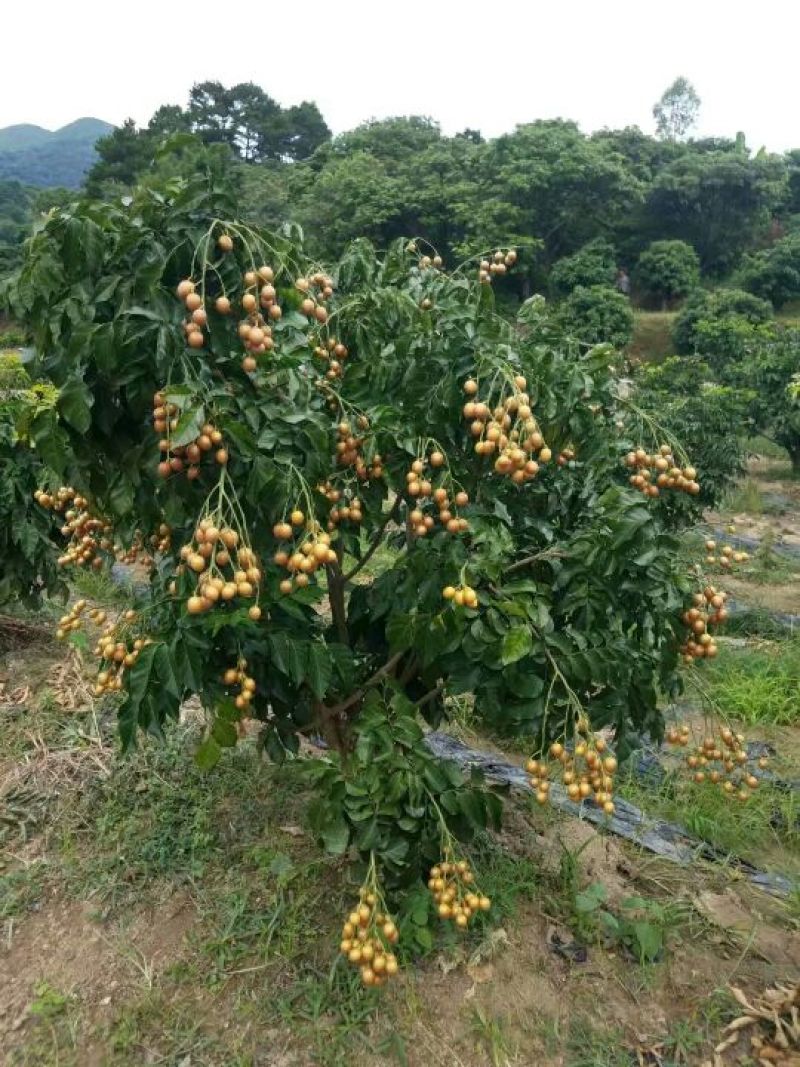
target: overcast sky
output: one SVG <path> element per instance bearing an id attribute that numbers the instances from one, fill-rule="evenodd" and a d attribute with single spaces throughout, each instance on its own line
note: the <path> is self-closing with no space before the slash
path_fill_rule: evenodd
<path id="1" fill-rule="evenodd" d="M 430 115 L 450 134 L 469 126 L 494 136 L 526 121 L 559 116 L 575 119 L 586 130 L 635 124 L 652 132 L 652 104 L 677 74 L 692 80 L 703 102 L 697 135 L 746 133 L 749 146 L 781 150 L 800 145 L 800 99 L 798 69 L 800 6 L 797 0 L 605 0 L 399 0 L 339 0 L 333 3 L 238 3 L 70 0 L 2 0 L 0 18 L 3 46 L 0 127 L 29 121 L 52 129 L 88 114 L 118 123 L 130 116 L 143 124 L 160 103 L 185 103 L 192 82 L 214 78 L 226 84 L 253 80 L 285 106 L 307 99 L 316 101 L 334 133 L 346 130 L 369 118 L 401 114 Z"/>

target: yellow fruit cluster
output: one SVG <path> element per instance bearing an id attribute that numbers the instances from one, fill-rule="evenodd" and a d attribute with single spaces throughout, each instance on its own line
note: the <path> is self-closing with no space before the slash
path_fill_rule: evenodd
<path id="1" fill-rule="evenodd" d="M 244 658 L 240 658 L 236 667 L 229 668 L 224 672 L 223 681 L 226 687 L 239 689 L 234 701 L 236 708 L 243 711 L 247 710 L 255 694 L 257 686 L 255 680 L 246 674 L 247 662 Z"/>
<path id="2" fill-rule="evenodd" d="M 377 893 L 363 886 L 359 895 L 359 901 L 343 925 L 340 951 L 352 965 L 359 969 L 362 983 L 367 987 L 383 986 L 387 980 L 398 973 L 398 962 L 390 947 L 398 943 L 399 934 L 395 924 L 382 906 Z"/>
<path id="3" fill-rule="evenodd" d="M 496 250 L 490 259 L 482 259 L 479 264 L 478 279 L 483 284 L 490 284 L 495 276 L 506 274 L 507 270 L 517 262 L 517 253 L 513 248 L 507 251 Z"/>
<path id="4" fill-rule="evenodd" d="M 70 632 L 76 632 L 81 629 L 83 621 L 83 614 L 87 606 L 86 600 L 80 598 L 67 613 L 60 618 L 56 632 L 56 638 L 63 641 Z M 97 608 L 89 612 L 89 617 L 98 624 L 105 620 L 105 613 Z"/>
<path id="5" fill-rule="evenodd" d="M 280 541 L 295 541 L 290 550 L 280 548 L 272 558 L 277 565 L 286 569 L 292 577 L 282 580 L 279 587 L 282 594 L 290 594 L 294 588 L 305 588 L 310 584 L 310 576 L 319 568 L 337 560 L 336 552 L 331 546 L 331 537 L 329 533 L 320 529 L 318 523 L 312 519 L 307 522 L 305 514 L 297 507 L 289 515 L 289 521 L 281 521 L 273 526 L 273 535 Z M 360 520 L 361 516 L 359 507 L 358 515 Z"/>
<path id="6" fill-rule="evenodd" d="M 429 270 L 431 269 L 440 270 L 444 264 L 441 256 L 435 253 L 433 256 L 425 254 L 420 257 L 419 262 L 419 268 L 422 270 Z"/>
<path id="7" fill-rule="evenodd" d="M 197 592 L 188 598 L 186 605 L 188 613 L 194 615 L 210 610 L 216 603 L 231 601 L 236 598 L 257 599 L 259 586 L 262 577 L 255 552 L 245 544 L 237 531 L 220 523 L 217 517 L 208 515 L 199 522 L 191 543 L 182 547 L 180 551 L 181 564 L 178 573 L 188 571 L 198 576 Z M 261 608 L 255 603 L 248 610 L 249 617 L 255 622 L 261 617 Z M 169 591 L 176 591 L 174 583 Z"/>
<path id="8" fill-rule="evenodd" d="M 615 809 L 613 800 L 614 778 L 618 765 L 615 756 L 606 753 L 607 747 L 606 742 L 592 733 L 588 721 L 581 719 L 577 725 L 576 742 L 571 752 L 560 742 L 555 742 L 550 746 L 549 755 L 561 765 L 561 778 L 569 798 L 576 802 L 591 800 L 608 815 L 613 814 Z M 546 804 L 550 799 L 549 768 L 546 760 L 530 759 L 526 765 L 526 772 L 531 775 L 530 783 L 535 792 L 536 801 L 540 804 Z"/>
<path id="9" fill-rule="evenodd" d="M 109 535 L 112 530 L 111 524 L 92 514 L 88 500 L 70 487 L 60 487 L 54 495 L 41 490 L 35 490 L 34 498 L 39 505 L 54 512 L 64 512 L 65 521 L 61 528 L 61 533 L 70 539 L 65 551 L 57 560 L 59 566 L 76 565 L 82 567 L 89 565 L 98 570 L 103 566 L 103 558 L 98 554 L 102 551 L 110 552 L 114 547 Z"/>
<path id="10" fill-rule="evenodd" d="M 490 404 L 479 399 L 479 384 L 473 379 L 468 379 L 463 386 L 465 394 L 471 398 L 463 406 L 463 416 L 470 424 L 470 434 L 477 439 L 474 446 L 475 453 L 484 456 L 496 455 L 493 467 L 498 474 L 509 476 L 515 484 L 520 485 L 535 478 L 540 470 L 540 464 L 551 461 L 552 451 L 547 446 L 536 419 L 533 415 L 531 399 L 526 391 L 527 383 L 523 375 L 513 377 L 513 389 L 492 408 Z"/>
<path id="11" fill-rule="evenodd" d="M 626 454 L 625 465 L 636 472 L 629 477 L 630 484 L 649 497 L 658 497 L 663 489 L 674 489 L 692 495 L 697 495 L 700 491 L 700 485 L 697 479 L 697 470 L 691 466 L 679 467 L 669 445 L 663 443 L 657 453 L 649 454 L 642 447 Z"/>
<path id="12" fill-rule="evenodd" d="M 465 929 L 473 917 L 479 912 L 487 912 L 491 906 L 490 898 L 478 891 L 475 885 L 475 880 L 468 861 L 449 859 L 438 864 L 431 869 L 427 884 L 435 903 L 438 916 L 446 920 L 452 920 L 458 928 Z"/>
<path id="13" fill-rule="evenodd" d="M 142 650 L 153 642 L 150 638 L 134 637 L 129 631 L 130 625 L 137 620 L 136 612 L 129 609 L 113 623 L 109 623 L 104 629 L 94 650 L 95 654 L 104 662 L 97 674 L 93 692 L 95 696 L 116 692 L 122 689 L 124 672 L 135 665 Z M 99 623 L 105 620 L 105 613 L 101 612 L 95 621 Z"/>
<path id="14" fill-rule="evenodd" d="M 344 467 L 352 467 L 360 480 L 365 481 L 380 478 L 383 473 L 382 458 L 379 453 L 374 453 L 367 463 L 362 454 L 364 440 L 363 436 L 356 436 L 349 421 L 341 421 L 337 427 L 337 440 L 335 448 L 335 458 L 337 465 Z M 369 429 L 369 419 L 364 415 L 359 415 L 356 421 L 357 429 L 363 432 Z M 335 503 L 337 499 L 328 493 L 328 498 Z"/>
<path id="15" fill-rule="evenodd" d="M 315 357 L 327 363 L 327 368 L 325 372 L 325 377 L 329 382 L 342 377 L 344 367 L 343 365 L 349 354 L 347 347 L 333 336 L 325 339 L 310 335 L 309 341 Z"/>
<path id="16" fill-rule="evenodd" d="M 160 461 L 157 469 L 160 476 L 165 479 L 174 474 L 185 473 L 188 480 L 195 480 L 200 475 L 200 464 L 204 456 L 213 452 L 215 461 L 224 467 L 228 461 L 228 453 L 223 444 L 223 434 L 211 423 L 204 424 L 195 440 L 186 445 L 173 445 L 169 436 L 177 429 L 179 412 L 177 405 L 168 402 L 166 394 L 160 390 L 153 395 L 153 430 L 160 435 L 159 450 L 165 458 Z"/>
<path id="17" fill-rule="evenodd" d="M 451 601 L 456 605 L 476 609 L 479 604 L 478 594 L 475 589 L 465 584 L 463 584 L 457 587 L 451 586 L 444 587 L 442 593 L 444 600 Z"/>
<path id="18" fill-rule="evenodd" d="M 745 746 L 745 736 L 724 726 L 705 735 L 701 742 L 694 747 L 685 758 L 686 767 L 691 773 L 692 781 L 698 785 L 707 782 L 713 785 L 719 785 L 723 793 L 742 802 L 746 802 L 754 790 L 758 788 L 759 780 L 748 767 L 749 759 Z M 677 724 L 666 731 L 665 740 L 668 744 L 682 748 L 688 748 L 692 735 L 688 724 Z M 757 759 L 757 766 L 761 769 L 767 769 L 768 758 L 763 756 Z"/>
<path id="19" fill-rule="evenodd" d="M 334 284 L 332 279 L 320 271 L 308 277 L 298 277 L 295 282 L 295 288 L 304 295 L 300 305 L 300 311 L 309 318 L 315 319 L 320 324 L 326 323 L 328 319 L 328 312 L 323 303 L 333 295 Z"/>
<path id="20" fill-rule="evenodd" d="M 708 584 L 703 591 L 694 594 L 692 606 L 683 614 L 682 619 L 688 629 L 688 634 L 680 649 L 684 662 L 688 664 L 695 659 L 717 657 L 718 647 L 713 635 L 709 632 L 709 627 L 724 622 L 728 616 L 728 612 L 724 605 L 728 594 Z"/>
<path id="21" fill-rule="evenodd" d="M 436 448 L 426 457 L 419 457 L 412 462 L 406 476 L 406 490 L 409 506 L 407 520 L 410 531 L 415 537 L 424 537 L 435 528 L 437 519 L 447 532 L 455 534 L 469 530 L 469 522 L 465 517 L 458 515 L 458 509 L 466 507 L 469 502 L 469 495 L 463 490 L 452 493 L 453 487 L 449 472 L 445 471 L 439 485 L 434 485 L 435 473 L 425 477 L 428 464 L 436 472 L 445 468 L 445 455 Z"/>

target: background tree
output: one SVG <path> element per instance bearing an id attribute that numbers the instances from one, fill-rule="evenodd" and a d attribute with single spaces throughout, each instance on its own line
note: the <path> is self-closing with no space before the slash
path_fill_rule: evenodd
<path id="1" fill-rule="evenodd" d="M 767 231 L 773 211 L 780 202 L 786 182 L 786 169 L 782 158 L 772 155 L 761 155 L 751 158 L 741 152 L 711 152 L 705 153 L 686 153 L 660 171 L 647 192 L 644 225 L 655 237 L 684 240 L 698 252 L 703 270 L 719 276 L 736 266 L 745 249 Z"/>
<path id="2" fill-rule="evenodd" d="M 798 356 L 800 349 L 800 331 L 774 323 L 754 324 L 741 320 L 727 324 L 724 338 L 728 345 L 728 359 L 721 358 L 720 349 L 721 337 L 712 324 L 699 323 L 699 350 L 706 346 L 712 349 L 720 381 L 740 390 L 746 390 L 750 397 L 748 414 L 755 429 L 788 450 L 794 473 L 800 473 L 800 407 L 797 390 Z"/>
<path id="3" fill-rule="evenodd" d="M 613 246 L 603 238 L 596 238 L 571 255 L 556 261 L 551 270 L 549 281 L 551 293 L 557 298 L 566 296 L 579 286 L 585 287 L 613 285 L 616 272 L 616 260 Z"/>
<path id="4" fill-rule="evenodd" d="M 730 322 L 735 326 L 739 321 L 756 325 L 768 322 L 773 316 L 773 309 L 768 302 L 742 290 L 734 289 L 719 289 L 711 292 L 699 290 L 687 300 L 674 324 L 672 337 L 676 352 L 680 354 L 692 354 L 701 350 L 699 328 L 703 323 L 707 340 L 709 325 L 725 330 Z"/>
<path id="5" fill-rule="evenodd" d="M 130 117 L 120 126 L 98 141 L 96 147 L 98 159 L 88 174 L 86 182 L 86 192 L 92 196 L 100 196 L 103 190 L 111 183 L 130 188 L 152 162 L 158 138 L 147 131 L 138 129 L 134 120 Z"/>
<path id="6" fill-rule="evenodd" d="M 574 252 L 593 238 L 610 234 L 627 213 L 633 210 L 642 197 L 641 185 L 627 167 L 624 158 L 585 137 L 574 123 L 555 120 L 531 123 L 484 145 L 478 158 L 478 180 L 462 209 L 462 220 L 474 247 L 485 247 L 489 234 L 506 233 L 510 244 L 535 238 L 542 243 L 544 264 L 548 267 L 557 259 Z"/>
<path id="7" fill-rule="evenodd" d="M 673 141 L 682 139 L 697 122 L 701 101 L 692 84 L 685 77 L 680 76 L 667 88 L 653 107 L 653 115 L 656 121 L 656 129 L 658 136 Z"/>
<path id="8" fill-rule="evenodd" d="M 788 302 L 800 297 L 800 231 L 785 236 L 770 247 L 751 254 L 746 257 L 736 277 L 737 284 L 748 291 L 771 302 L 777 310 Z"/>
<path id="9" fill-rule="evenodd" d="M 578 286 L 557 308 L 554 318 L 567 334 L 588 345 L 594 345 L 606 342 L 618 349 L 623 349 L 628 345 L 633 334 L 634 319 L 629 300 L 614 289 L 604 286 L 582 287 Z"/>
<path id="10" fill-rule="evenodd" d="M 691 245 L 681 241 L 656 241 L 641 253 L 634 274 L 636 285 L 646 301 L 664 308 L 697 288 L 700 280 L 700 260 Z"/>

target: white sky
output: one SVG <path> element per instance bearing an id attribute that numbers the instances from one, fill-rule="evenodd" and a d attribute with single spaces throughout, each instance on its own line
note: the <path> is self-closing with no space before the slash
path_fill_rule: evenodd
<path id="1" fill-rule="evenodd" d="M 796 0 L 515 0 L 337 0 L 333 3 L 278 2 L 234 3 L 89 0 L 1 0 L 0 35 L 3 45 L 0 127 L 28 121 L 52 129 L 88 114 L 117 123 L 129 116 L 144 124 L 160 103 L 185 103 L 191 83 L 202 80 L 254 81 L 285 106 L 307 98 L 316 101 L 334 133 L 349 129 L 367 118 L 401 114 L 430 114 L 450 134 L 468 126 L 494 136 L 528 120 L 558 116 L 575 119 L 586 130 L 635 124 L 652 132 L 651 106 L 677 74 L 691 79 L 703 101 L 698 135 L 733 135 L 742 128 L 751 147 L 778 151 L 800 146 L 800 93 L 797 88 L 800 5 Z"/>

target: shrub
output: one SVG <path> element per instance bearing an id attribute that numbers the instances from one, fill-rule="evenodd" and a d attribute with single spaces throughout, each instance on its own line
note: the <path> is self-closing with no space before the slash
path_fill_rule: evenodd
<path id="1" fill-rule="evenodd" d="M 614 290 L 601 286 L 583 287 L 579 285 L 555 311 L 557 321 L 567 334 L 586 344 L 592 345 L 608 343 L 621 350 L 630 342 L 633 332 L 633 313 L 628 299 Z"/>
<path id="2" fill-rule="evenodd" d="M 640 255 L 634 275 L 635 281 L 645 301 L 663 308 L 693 291 L 699 285 L 700 271 L 699 257 L 690 244 L 678 240 L 653 241 Z"/>
<path id="3" fill-rule="evenodd" d="M 717 507 L 725 492 L 744 470 L 744 433 L 752 394 L 746 389 L 718 385 L 710 366 L 698 359 L 687 357 L 670 357 L 658 365 L 642 365 L 636 373 L 637 403 L 665 429 L 669 437 L 680 442 L 703 472 L 701 491 L 695 501 L 705 507 Z M 686 507 L 686 502 L 676 498 L 673 505 Z"/>
<path id="4" fill-rule="evenodd" d="M 21 330 L 11 327 L 0 328 L 0 351 L 5 349 L 20 348 L 25 344 L 25 335 Z"/>
<path id="5" fill-rule="evenodd" d="M 800 233 L 792 233 L 777 241 L 772 247 L 748 256 L 741 267 L 737 279 L 742 288 L 763 299 L 770 301 L 775 308 L 779 308 L 789 301 L 800 297 Z"/>
<path id="6" fill-rule="evenodd" d="M 687 300 L 676 321 L 673 330 L 673 340 L 676 352 L 680 354 L 690 354 L 701 350 L 699 346 L 698 324 L 702 321 L 707 322 L 718 322 L 734 319 L 741 319 L 753 324 L 768 322 L 773 316 L 772 307 L 768 302 L 740 289 L 719 289 L 711 292 L 698 291 Z"/>
<path id="7" fill-rule="evenodd" d="M 447 713 L 446 699 L 470 693 L 476 720 L 498 732 L 526 738 L 537 753 L 557 738 L 611 725 L 621 755 L 633 734 L 664 730 L 658 694 L 678 691 L 682 617 L 694 589 L 669 526 L 666 497 L 634 491 L 623 461 L 628 413 L 617 397 L 617 362 L 605 347 L 579 352 L 540 331 L 541 300 L 524 304 L 515 323 L 495 313 L 490 280 L 479 281 L 478 263 L 454 275 L 402 240 L 380 257 L 367 241 L 356 242 L 328 272 L 307 258 L 297 233 L 278 235 L 230 221 L 231 195 L 199 175 L 137 190 L 129 206 L 88 202 L 53 213 L 28 245 L 25 266 L 10 292 L 13 311 L 31 332 L 42 366 L 59 388 L 56 426 L 31 425 L 31 435 L 52 472 L 40 507 L 74 509 L 72 491 L 86 496 L 84 511 L 102 525 L 72 538 L 65 561 L 110 561 L 114 547 L 150 569 L 150 593 L 99 639 L 97 693 L 120 693 L 120 733 L 132 745 L 140 729 L 159 736 L 189 694 L 199 694 L 208 725 L 196 758 L 207 769 L 238 741 L 243 718 L 261 723 L 260 744 L 275 761 L 297 754 L 302 735 L 323 734 L 331 748 L 309 767 L 319 796 L 312 811 L 314 829 L 329 850 L 380 868 L 394 885 L 416 883 L 437 851 L 450 864 L 455 841 L 497 820 L 498 801 L 481 782 L 431 757 L 422 740 L 421 718 L 435 724 Z M 606 289 L 579 289 L 564 307 L 588 301 L 594 340 L 624 342 L 631 325 L 627 301 Z M 688 463 L 678 475 L 688 493 L 697 487 Z M 69 481 L 70 491 L 56 493 L 57 478 Z"/>
<path id="8" fill-rule="evenodd" d="M 735 388 L 747 390 L 749 394 L 748 414 L 756 430 L 784 447 L 788 452 L 795 472 L 800 471 L 800 409 L 797 392 L 798 354 L 800 350 L 800 330 L 787 329 L 776 324 L 740 327 L 737 335 L 738 359 L 718 364 L 719 379 Z"/>
<path id="9" fill-rule="evenodd" d="M 583 246 L 578 252 L 557 261 L 552 268 L 549 281 L 551 292 L 556 299 L 566 297 L 578 287 L 602 286 L 609 287 L 613 285 L 616 267 L 614 250 L 610 243 L 600 237 Z"/>
<path id="10" fill-rule="evenodd" d="M 31 425 L 36 424 L 40 433 L 54 421 L 55 390 L 46 386 L 33 386 L 17 356 L 10 353 L 0 353 L 0 605 L 17 599 L 27 605 L 34 605 L 45 590 L 52 592 L 64 589 L 56 567 L 56 548 L 50 536 L 51 524 L 39 509 L 31 509 L 30 502 L 43 474 L 41 459 L 30 447 Z"/>

